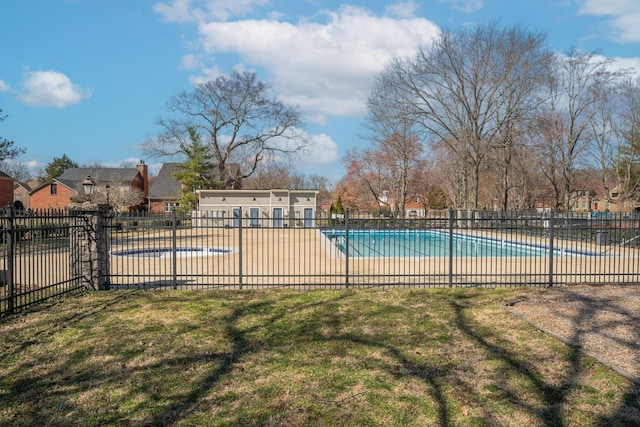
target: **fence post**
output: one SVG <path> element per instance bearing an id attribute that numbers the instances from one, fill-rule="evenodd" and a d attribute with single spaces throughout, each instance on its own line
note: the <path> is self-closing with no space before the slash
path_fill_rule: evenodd
<path id="1" fill-rule="evenodd" d="M 239 271 L 238 275 L 239 279 L 239 289 L 243 289 L 243 219 L 242 210 L 241 206 L 238 210 L 239 217 L 238 221 L 239 233 L 238 241 L 239 249 Z"/>
<path id="2" fill-rule="evenodd" d="M 345 263 L 345 283 L 347 290 L 349 287 L 349 231 L 349 223 L 348 221 L 349 217 L 348 210 L 345 210 L 345 253 L 346 260 Z"/>
<path id="3" fill-rule="evenodd" d="M 69 205 L 68 210 L 78 215 L 70 215 L 70 267 L 73 277 L 80 278 L 81 282 L 86 289 L 93 290 L 108 290 L 110 269 L 108 228 L 105 224 L 109 206 L 105 204 L 82 203 Z"/>
<path id="4" fill-rule="evenodd" d="M 454 216 L 454 210 L 450 208 L 449 213 L 449 222 L 448 226 L 449 240 L 449 250 L 448 265 L 449 269 L 448 276 L 449 287 L 453 287 L 453 238 Z"/>
<path id="5" fill-rule="evenodd" d="M 9 206 L 7 207 L 8 233 L 6 234 L 7 242 L 7 263 L 6 276 L 4 279 L 6 280 L 8 295 L 8 304 L 7 309 L 8 313 L 12 313 L 14 309 L 15 305 L 14 273 L 14 243 L 15 233 L 14 222 L 15 218 L 13 208 Z"/>
<path id="6" fill-rule="evenodd" d="M 554 212 L 552 209 L 550 212 L 548 228 L 549 240 L 549 265 L 548 272 L 549 270 L 548 282 L 548 286 L 552 288 L 554 281 L 554 270 L 553 266 L 554 254 Z"/>
<path id="7" fill-rule="evenodd" d="M 171 212 L 172 239 L 172 270 L 173 270 L 172 274 L 173 290 L 177 289 L 177 220 L 176 211 L 174 207 Z"/>

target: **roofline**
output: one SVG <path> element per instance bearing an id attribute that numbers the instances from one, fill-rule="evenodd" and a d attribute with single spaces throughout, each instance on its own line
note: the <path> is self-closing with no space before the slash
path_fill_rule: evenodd
<path id="1" fill-rule="evenodd" d="M 47 181 L 28 191 L 28 194 L 32 195 L 31 194 L 52 183 L 60 184 L 61 185 L 79 194 L 79 192 L 74 188 L 67 185 L 61 181 L 57 179 L 53 179 L 48 181 Z"/>
<path id="2" fill-rule="evenodd" d="M 197 194 L 210 192 L 213 193 L 221 192 L 224 193 L 237 193 L 242 194 L 257 193 L 270 194 L 276 192 L 301 193 L 307 193 L 312 192 L 318 194 L 320 191 L 316 189 L 308 189 L 304 190 L 296 189 L 296 190 L 281 188 L 276 188 L 272 189 L 258 189 L 254 190 L 248 189 L 234 189 L 230 190 L 220 189 L 202 189 L 196 190 Z"/>

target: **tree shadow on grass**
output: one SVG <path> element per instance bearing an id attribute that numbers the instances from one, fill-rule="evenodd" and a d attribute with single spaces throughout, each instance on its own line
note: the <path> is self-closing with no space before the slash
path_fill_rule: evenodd
<path id="1" fill-rule="evenodd" d="M 533 418 L 537 418 L 546 425 L 565 426 L 563 410 L 563 405 L 576 386 L 582 370 L 582 366 L 579 351 L 575 348 L 570 348 L 567 357 L 570 364 L 565 371 L 563 381 L 553 382 L 546 380 L 535 365 L 531 362 L 526 361 L 524 357 L 508 345 L 500 345 L 499 331 L 476 324 L 471 320 L 471 315 L 466 311 L 472 307 L 461 300 L 453 300 L 451 305 L 455 313 L 455 324 L 461 332 L 487 354 L 489 359 L 498 360 L 501 367 L 496 374 L 501 376 L 494 378 L 492 386 L 495 390 L 493 394 L 519 408 Z M 541 412 L 535 401 L 529 402 L 516 390 L 510 389 L 509 378 L 519 377 L 530 384 L 543 408 Z M 489 416 L 488 422 L 494 422 Z"/>
<path id="2" fill-rule="evenodd" d="M 239 322 L 246 316 L 265 312 L 270 310 L 275 303 L 263 300 L 248 304 L 241 307 L 235 307 L 225 321 L 224 335 L 228 338 L 231 344 L 231 350 L 219 356 L 216 366 L 192 388 L 190 392 L 183 397 L 174 401 L 171 405 L 154 415 L 150 425 L 164 425 L 173 424 L 182 420 L 208 396 L 215 388 L 222 378 L 232 373 L 234 366 L 243 358 L 260 351 L 263 349 L 263 343 L 249 338 L 252 333 L 258 329 L 269 327 L 291 313 L 282 311 L 268 317 L 265 322 L 246 328 L 239 327 Z M 338 295 L 330 300 L 324 300 L 304 305 L 304 309 L 322 306 L 327 303 L 334 303 L 348 297 L 345 293 Z M 280 296 L 276 302 L 280 305 L 287 299 L 297 298 L 294 293 L 287 296 Z"/>
<path id="3" fill-rule="evenodd" d="M 577 348 L 569 348 L 566 357 L 568 364 L 560 380 L 555 381 L 545 378 L 534 361 L 518 353 L 512 344 L 503 341 L 499 329 L 475 321 L 473 311 L 477 305 L 462 298 L 438 303 L 448 307 L 446 323 L 442 330 L 421 330 L 422 326 L 412 326 L 412 332 L 426 335 L 409 344 L 395 338 L 394 325 L 382 322 L 371 331 L 360 328 L 358 316 L 364 316 L 361 322 L 377 318 L 393 320 L 410 313 L 403 306 L 385 303 L 375 307 L 367 301 L 359 303 L 365 310 L 352 309 L 351 292 L 342 292 L 313 300 L 301 300 L 298 293 L 266 296 L 262 294 L 249 298 L 227 294 L 227 299 L 220 299 L 228 312 L 225 317 L 189 315 L 188 325 L 179 325 L 184 329 L 206 327 L 202 322 L 222 320 L 220 330 L 227 347 L 200 347 L 192 353 L 182 351 L 152 359 L 152 363 L 123 364 L 114 378 L 114 370 L 96 369 L 82 365 L 84 354 L 64 354 L 65 359 L 46 375 L 21 379 L 5 389 L 4 399 L 25 402 L 35 398 L 42 408 L 63 404 L 68 397 L 85 394 L 105 384 L 108 391 L 121 380 L 134 376 L 139 380 L 126 387 L 125 394 L 138 394 L 139 399 L 108 401 L 107 392 L 99 393 L 104 402 L 93 402 L 89 408 L 101 411 L 94 418 L 97 425 L 170 425 L 190 420 L 191 415 L 201 416 L 207 400 L 220 384 L 236 372 L 238 366 L 256 354 L 290 344 L 304 346 L 306 342 L 329 344 L 324 357 L 331 363 L 331 351 L 346 342 L 349 358 L 358 353 L 351 345 L 367 350 L 366 354 L 384 354 L 368 361 L 367 371 L 380 369 L 394 379 L 411 379 L 423 383 L 427 392 L 415 398 L 432 400 L 435 415 L 434 424 L 444 427 L 460 423 L 460 414 L 452 412 L 460 400 L 472 402 L 478 409 L 481 424 L 500 425 L 491 406 L 479 396 L 474 395 L 477 391 L 452 359 L 428 359 L 415 354 L 411 347 L 426 344 L 426 339 L 437 340 L 439 333 L 459 334 L 475 348 L 464 350 L 463 357 L 473 357 L 477 351 L 486 359 L 498 360 L 501 368 L 493 374 L 494 398 L 504 400 L 545 425 L 569 426 L 563 411 L 584 372 L 582 357 Z M 65 321 L 69 327 L 98 319 L 110 307 L 143 292 L 133 292 L 108 294 L 74 313 L 51 317 Z M 187 368 L 196 365 L 201 373 L 181 391 L 162 392 L 153 388 L 162 386 L 164 372 L 173 377 L 173 381 L 189 380 Z M 164 301 L 194 301 L 178 293 L 163 293 L 146 301 L 142 305 L 159 303 L 161 313 Z M 523 378 L 535 395 L 535 399 L 525 399 L 519 386 L 511 387 L 503 378 Z M 253 412 L 259 419 L 268 420 L 273 407 L 267 402 L 264 407 Z M 43 420 L 33 413 L 34 419 L 23 419 L 21 425 L 36 425 Z M 48 330 L 37 330 L 44 335 L 55 333 L 61 327 L 53 323 Z M 343 402 L 327 395 L 324 404 L 340 406 Z M 602 418 L 601 427 L 621 418 L 612 417 Z M 126 352 L 114 351 L 119 360 L 127 360 Z M 12 349 L 12 358 L 27 348 Z M 60 382 L 54 391 L 49 391 L 54 379 Z M 329 387 L 320 391 L 332 394 L 335 390 Z M 61 407 L 59 420 L 63 420 L 65 408 Z M 237 415 L 234 422 L 241 423 L 243 416 Z M 146 356 L 143 349 L 133 356 Z M 316 405 L 323 396 L 316 396 Z M 163 403 L 154 408 L 154 401 Z M 305 396 L 311 402 L 315 396 Z M 375 389 L 364 393 L 376 394 Z M 121 337 L 125 341 L 134 337 Z"/>
<path id="4" fill-rule="evenodd" d="M 553 425 L 562 426 L 568 424 L 563 420 L 562 405 L 567 404 L 573 392 L 578 390 L 582 386 L 579 382 L 580 376 L 586 374 L 584 362 L 587 356 L 593 356 L 601 362 L 611 366 L 612 360 L 606 360 L 606 355 L 598 355 L 582 349 L 587 336 L 596 336 L 602 333 L 601 328 L 609 328 L 612 332 L 617 326 L 640 325 L 640 315 L 627 309 L 611 300 L 601 297 L 597 291 L 590 295 L 580 292 L 576 292 L 569 288 L 561 288 L 563 295 L 560 302 L 549 303 L 546 308 L 550 310 L 551 318 L 558 319 L 567 318 L 570 325 L 574 325 L 572 332 L 567 336 L 551 334 L 568 345 L 570 366 L 565 374 L 564 381 L 557 385 L 546 384 L 540 389 L 545 400 L 548 404 L 544 414 L 544 420 Z M 637 383 L 638 379 L 619 370 L 614 366 L 613 368 L 630 380 L 628 391 L 624 394 L 620 407 L 610 415 L 603 415 L 592 425 L 597 426 L 626 425 L 640 425 L 640 387 Z M 607 339 L 640 350 L 637 342 L 629 342 L 627 338 L 618 337 L 607 334 Z M 592 322 L 588 320 L 606 313 L 615 315 L 610 317 L 609 324 L 604 325 L 598 322 Z M 566 304 L 575 307 L 573 314 L 569 315 L 570 310 L 566 310 Z M 518 314 L 516 309 L 515 314 L 522 319 L 531 323 L 528 319 Z M 542 328 L 545 333 L 552 333 Z M 538 300 L 538 304 L 544 304 Z M 536 327 L 541 328 L 533 323 Z"/>

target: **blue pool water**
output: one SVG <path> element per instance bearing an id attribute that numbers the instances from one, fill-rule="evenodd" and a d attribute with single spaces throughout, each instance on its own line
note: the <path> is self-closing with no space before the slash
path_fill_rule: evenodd
<path id="1" fill-rule="evenodd" d="M 431 230 L 349 230 L 349 257 L 449 257 L 450 237 L 448 231 Z M 546 248 L 528 244 L 497 239 L 470 236 L 457 233 L 453 233 L 452 257 L 508 257 L 543 256 L 549 252 Z M 327 229 L 322 232 L 328 240 L 342 253 L 346 253 L 346 235 L 344 230 Z"/>

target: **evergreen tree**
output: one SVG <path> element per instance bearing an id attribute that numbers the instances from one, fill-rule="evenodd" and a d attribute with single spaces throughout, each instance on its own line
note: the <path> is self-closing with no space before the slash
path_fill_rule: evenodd
<path id="1" fill-rule="evenodd" d="M 53 161 L 46 166 L 44 171 L 45 175 L 38 178 L 39 183 L 43 183 L 56 178 L 63 174 L 65 170 L 71 168 L 75 168 L 79 167 L 77 163 L 73 161 L 64 153 L 63 156 L 59 158 L 54 157 Z"/>
<path id="2" fill-rule="evenodd" d="M 209 153 L 206 145 L 202 143 L 200 137 L 194 127 L 188 127 L 189 143 L 182 148 L 187 158 L 185 162 L 178 165 L 178 171 L 172 176 L 182 184 L 178 211 L 187 212 L 197 208 L 198 202 L 198 196 L 195 191 L 199 189 L 208 189 L 218 187 L 220 183 L 214 178 L 213 169 L 212 157 Z"/>
<path id="3" fill-rule="evenodd" d="M 335 212 L 339 214 L 344 214 L 344 208 L 342 202 L 341 196 L 340 197 L 339 195 L 336 203 Z"/>

